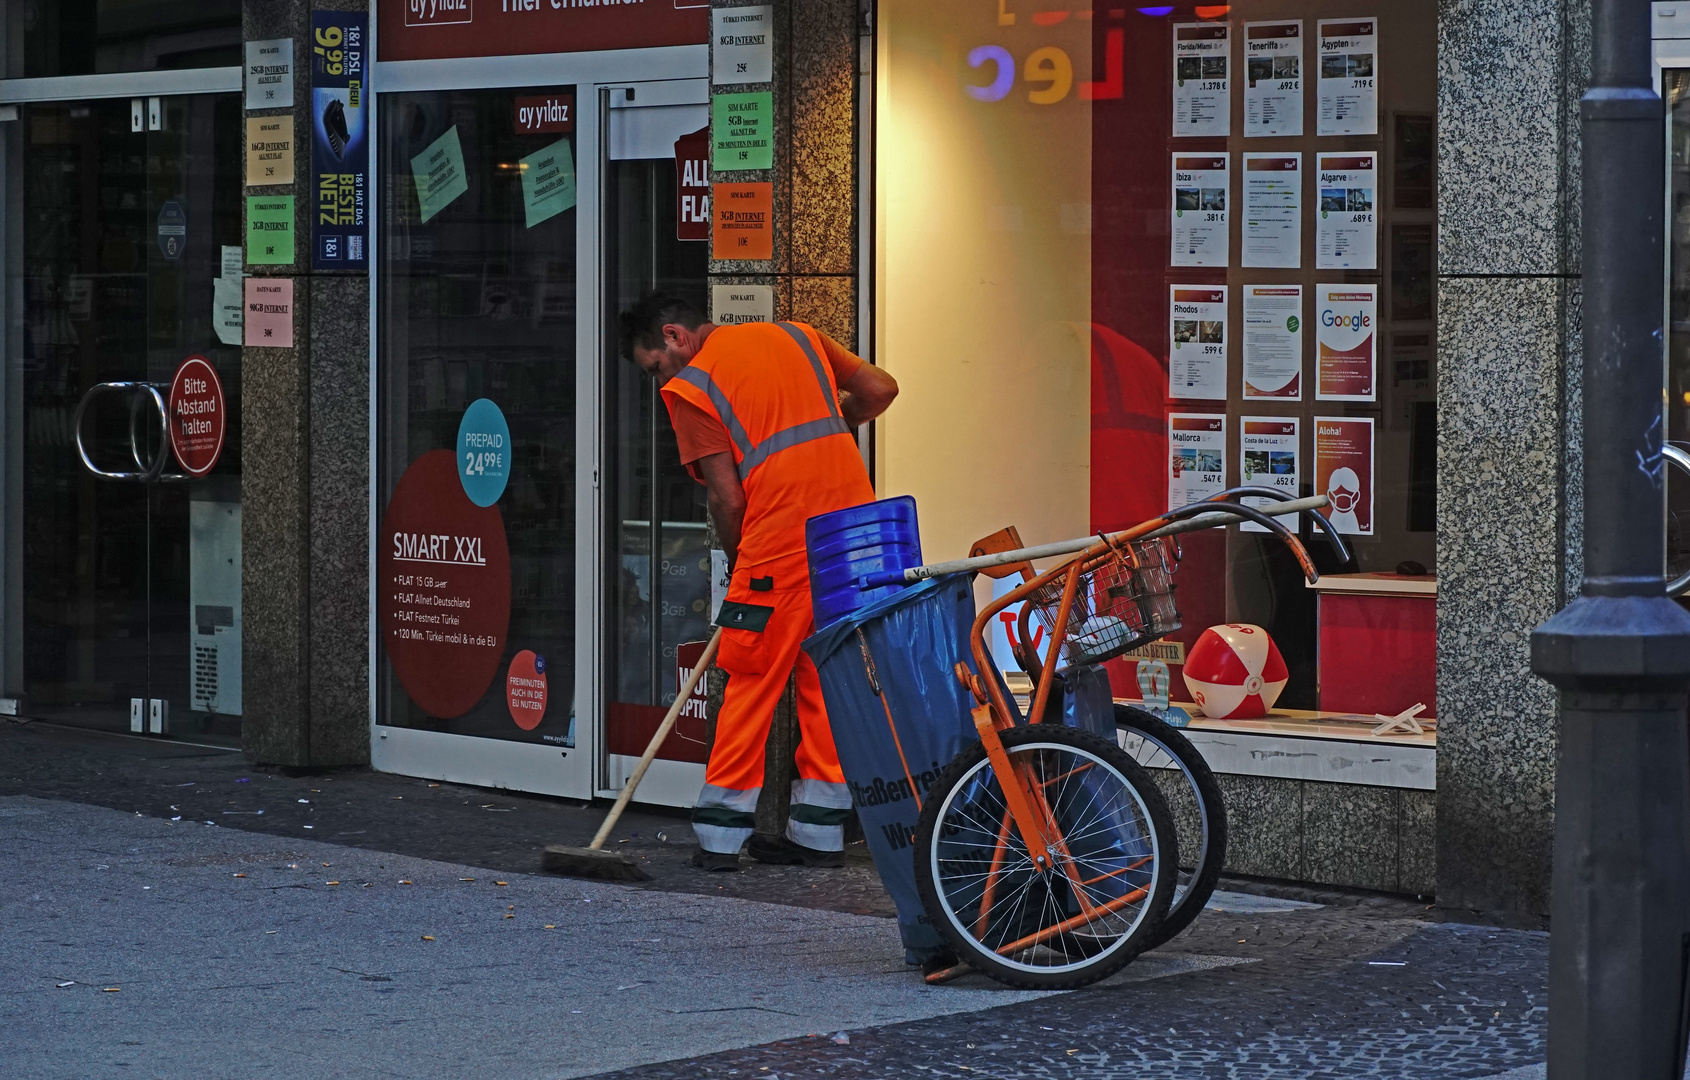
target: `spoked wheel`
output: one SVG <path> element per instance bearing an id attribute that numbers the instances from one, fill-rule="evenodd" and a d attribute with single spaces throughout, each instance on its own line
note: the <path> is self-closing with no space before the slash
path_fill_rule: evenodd
<path id="1" fill-rule="evenodd" d="M 1043 871 L 1034 864 L 982 744 L 971 745 L 948 766 L 930 792 L 914 838 L 917 883 L 926 910 L 963 960 L 1002 982 L 1023 988 L 1060 989 L 1082 986 L 1110 976 L 1143 950 L 1172 901 L 1178 862 L 1174 828 L 1164 799 L 1145 771 L 1120 748 L 1088 732 L 1051 724 L 1015 728 L 1000 736 L 1012 767 L 1030 779 L 1035 798 L 1041 795 L 1053 822 L 1052 867 Z"/>
<path id="2" fill-rule="evenodd" d="M 1118 704 L 1113 708 L 1126 753 L 1147 770 L 1166 800 L 1176 832 L 1180 864 L 1175 892 L 1168 914 L 1150 936 L 1147 948 L 1154 948 L 1177 936 L 1199 915 L 1212 895 L 1225 862 L 1228 834 L 1224 801 L 1215 777 L 1199 752 L 1182 733 L 1145 710 Z"/>

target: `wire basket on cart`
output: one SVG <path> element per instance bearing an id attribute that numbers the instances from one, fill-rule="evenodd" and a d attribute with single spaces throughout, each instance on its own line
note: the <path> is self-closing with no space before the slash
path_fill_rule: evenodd
<path id="1" fill-rule="evenodd" d="M 1065 633 L 1064 666 L 1095 665 L 1180 629 L 1180 619 L 1174 600 L 1171 576 L 1179 560 L 1179 545 L 1171 538 L 1115 543 L 1109 553 L 1093 558 L 1082 569 Z M 1047 633 L 1054 633 L 1067 576 L 1062 574 L 1033 592 L 1026 601 Z"/>

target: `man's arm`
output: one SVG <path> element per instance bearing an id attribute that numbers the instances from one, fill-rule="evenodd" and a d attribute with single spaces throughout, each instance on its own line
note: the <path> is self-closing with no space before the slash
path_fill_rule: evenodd
<path id="1" fill-rule="evenodd" d="M 746 507 L 746 498 L 731 452 L 719 452 L 699 458 L 696 464 L 707 488 L 709 511 L 727 557 L 730 573 L 736 565 Z"/>
<path id="2" fill-rule="evenodd" d="M 840 406 L 843 417 L 850 427 L 855 428 L 876 418 L 885 412 L 897 396 L 899 388 L 894 378 L 879 368 L 864 362 L 849 380 L 841 386 Z"/>

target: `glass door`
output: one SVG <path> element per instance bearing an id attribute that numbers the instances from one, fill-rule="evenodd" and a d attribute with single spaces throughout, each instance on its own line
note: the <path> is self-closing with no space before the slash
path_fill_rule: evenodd
<path id="1" fill-rule="evenodd" d="M 641 98 L 663 100 L 647 88 L 635 92 L 619 87 L 606 90 L 606 158 L 604 165 L 604 263 L 607 336 L 604 363 L 605 514 L 605 745 L 608 787 L 620 788 L 630 763 L 641 754 L 678 692 L 678 646 L 709 637 L 711 554 L 706 539 L 706 493 L 681 464 L 673 429 L 655 382 L 618 354 L 616 315 L 652 290 L 675 295 L 706 311 L 707 243 L 702 236 L 703 208 L 693 205 L 683 216 L 680 179 L 689 167 L 702 176 L 704 104 L 641 104 Z M 687 714 L 660 751 L 659 761 L 701 764 L 706 760 L 703 717 Z M 640 792 L 643 801 L 663 801 L 662 766 L 652 784 Z M 698 786 L 678 785 L 689 804 Z"/>
<path id="2" fill-rule="evenodd" d="M 229 295 L 238 297 L 242 135 L 239 97 L 231 94 L 29 105 L 9 128 L 22 225 L 9 250 L 10 295 L 20 303 L 7 350 L 22 397 L 21 511 L 22 681 L 25 714 L 83 725 L 233 742 L 240 738 L 240 352 L 238 324 L 230 328 Z M 86 396 L 82 441 L 96 467 L 134 473 L 140 460 L 150 463 L 164 435 L 157 408 L 140 387 L 89 393 L 104 383 L 151 384 L 164 394 L 186 357 L 202 355 L 221 381 L 227 420 L 220 457 L 200 479 L 146 482 L 98 479 L 79 460 L 75 419 Z M 234 289 L 218 284 L 228 266 Z"/>

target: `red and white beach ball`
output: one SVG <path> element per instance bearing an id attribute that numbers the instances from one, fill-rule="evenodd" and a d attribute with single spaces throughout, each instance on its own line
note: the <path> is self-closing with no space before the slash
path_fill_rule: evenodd
<path id="1" fill-rule="evenodd" d="M 1183 668 L 1184 681 L 1194 700 L 1208 718 L 1260 718 L 1271 709 L 1288 680 L 1288 670 L 1274 642 L 1264 628 L 1248 624 L 1223 624 L 1205 630 L 1189 654 Z"/>

